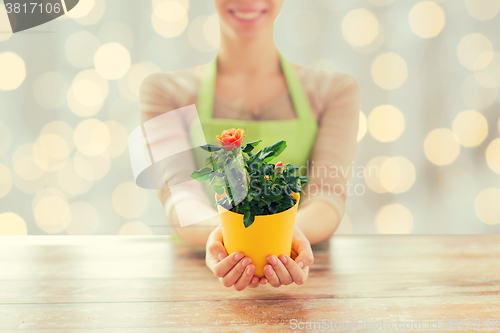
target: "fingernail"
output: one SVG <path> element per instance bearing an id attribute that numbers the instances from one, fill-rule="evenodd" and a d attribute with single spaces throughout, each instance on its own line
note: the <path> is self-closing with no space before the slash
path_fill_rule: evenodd
<path id="1" fill-rule="evenodd" d="M 298 261 L 298 266 L 301 268 L 305 267 L 304 266 L 304 265 L 302 261 L 300 261 L 299 263 Z"/>
<path id="2" fill-rule="evenodd" d="M 266 270 L 266 274 L 270 276 L 274 275 L 273 274 L 273 268 L 272 270 L 269 266 Z"/>
<path id="3" fill-rule="evenodd" d="M 251 262 L 252 260 L 249 258 L 245 258 L 247 259 L 243 260 L 242 265 L 244 267 L 248 266 Z"/>
<path id="4" fill-rule="evenodd" d="M 284 255 L 282 255 L 278 258 L 280 259 L 282 263 L 286 265 L 288 260 L 287 261 L 287 257 Z"/>
<path id="5" fill-rule="evenodd" d="M 249 267 L 247 270 L 247 274 L 248 276 L 252 276 L 254 274 L 255 268 L 256 267 Z"/>
<path id="6" fill-rule="evenodd" d="M 220 252 L 218 255 L 219 262 L 220 261 L 222 261 L 226 256 L 224 252 Z"/>
<path id="7" fill-rule="evenodd" d="M 236 254 L 235 257 L 236 260 L 239 261 L 244 257 L 244 254 L 240 252 Z"/>
<path id="8" fill-rule="evenodd" d="M 267 260 L 270 264 L 274 266 L 275 265 L 277 264 L 277 260 L 275 256 L 273 254 L 271 257 L 270 255 L 267 259 Z"/>

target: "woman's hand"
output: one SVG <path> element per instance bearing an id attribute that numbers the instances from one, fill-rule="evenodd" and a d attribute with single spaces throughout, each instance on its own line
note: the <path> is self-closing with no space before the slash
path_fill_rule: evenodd
<path id="1" fill-rule="evenodd" d="M 241 291 L 248 287 L 254 288 L 259 286 L 259 278 L 254 275 L 255 269 L 255 265 L 251 264 L 252 259 L 244 256 L 243 252 L 235 252 L 228 256 L 223 244 L 223 239 L 221 227 L 219 225 L 209 236 L 206 246 L 206 265 L 221 281 L 224 286 L 229 287 L 234 286 L 235 290 Z"/>
<path id="2" fill-rule="evenodd" d="M 260 279 L 260 284 L 266 284 L 268 283 L 274 287 L 279 287 L 282 285 L 287 285 L 294 283 L 300 285 L 304 283 L 308 277 L 309 267 L 314 261 L 312 250 L 309 242 L 300 229 L 296 226 L 293 233 L 292 244 L 291 257 L 281 254 L 278 259 L 275 255 L 269 255 L 266 260 L 269 264 L 264 267 L 265 276 Z"/>

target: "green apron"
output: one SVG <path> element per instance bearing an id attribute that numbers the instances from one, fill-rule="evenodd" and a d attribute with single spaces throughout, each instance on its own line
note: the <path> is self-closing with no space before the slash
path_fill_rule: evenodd
<path id="1" fill-rule="evenodd" d="M 212 118 L 215 93 L 215 87 L 217 71 L 217 58 L 207 65 L 200 82 L 199 94 L 197 104 L 197 111 L 205 137 L 200 137 L 201 133 L 197 131 L 190 131 L 190 137 L 193 148 L 205 143 L 215 142 L 217 135 L 221 135 L 222 131 L 233 128 L 243 128 L 245 137 L 243 143 L 259 140 L 263 141 L 255 148 L 255 152 L 269 145 L 282 140 L 286 141 L 287 147 L 283 153 L 272 162 L 282 161 L 285 165 L 290 163 L 298 167 L 306 166 L 314 145 L 318 129 L 318 124 L 312 113 L 307 96 L 295 69 L 291 63 L 280 55 L 280 63 L 296 114 L 296 118 L 285 120 L 255 121 Z M 196 168 L 201 168 L 204 163 L 204 156 L 195 154 Z M 206 186 L 206 191 L 213 197 L 213 191 Z"/>

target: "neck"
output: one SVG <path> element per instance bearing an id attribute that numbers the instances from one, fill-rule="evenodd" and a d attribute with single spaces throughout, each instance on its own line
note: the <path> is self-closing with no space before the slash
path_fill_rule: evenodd
<path id="1" fill-rule="evenodd" d="M 250 40 L 242 40 L 221 32 L 221 41 L 218 53 L 218 74 L 236 75 L 240 74 L 247 75 L 254 75 L 278 73 L 281 69 L 279 62 L 279 53 L 274 43 L 273 32 L 270 32 L 261 37 Z"/>

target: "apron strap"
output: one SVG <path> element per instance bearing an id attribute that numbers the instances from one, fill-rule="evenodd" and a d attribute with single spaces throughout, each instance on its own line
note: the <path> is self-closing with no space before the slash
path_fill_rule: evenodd
<path id="1" fill-rule="evenodd" d="M 213 114 L 213 108 L 215 97 L 215 82 L 217 74 L 217 57 L 205 66 L 200 82 L 198 98 L 197 103 L 197 109 L 200 120 L 204 120 L 211 119 Z"/>
<path id="2" fill-rule="evenodd" d="M 298 119 L 314 118 L 313 117 L 308 98 L 298 75 L 292 63 L 283 57 L 280 52 L 279 57 L 282 69 L 295 112 Z M 207 64 L 200 81 L 199 92 L 197 103 L 197 109 L 200 119 L 203 120 L 211 119 L 213 115 L 213 108 L 215 97 L 215 87 L 217 72 L 217 56 L 214 60 Z"/>
<path id="3" fill-rule="evenodd" d="M 298 75 L 295 69 L 293 64 L 283 57 L 280 52 L 280 60 L 282 68 L 289 92 L 296 114 L 299 119 L 313 118 L 309 100 Z"/>

